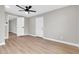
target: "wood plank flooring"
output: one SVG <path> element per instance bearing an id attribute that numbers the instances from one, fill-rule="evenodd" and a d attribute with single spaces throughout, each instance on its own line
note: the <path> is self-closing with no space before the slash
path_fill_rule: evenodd
<path id="1" fill-rule="evenodd" d="M 44 38 L 30 36 L 29 35 L 25 36 L 17 37 L 15 34 L 11 33 L 10 32 L 10 36 L 9 39 L 6 39 L 6 45 L 2 46 L 0 46 L 0 53 L 3 54 L 78 54 L 79 52 L 79 48 L 64 44 L 56 42 L 43 39 Z"/>

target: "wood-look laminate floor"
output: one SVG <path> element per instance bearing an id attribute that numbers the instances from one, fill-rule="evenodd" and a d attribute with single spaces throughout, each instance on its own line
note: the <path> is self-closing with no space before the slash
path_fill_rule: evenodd
<path id="1" fill-rule="evenodd" d="M 3 54 L 23 54 L 27 53 L 28 54 L 78 54 L 79 52 L 79 48 L 67 45 L 60 43 L 58 43 L 56 42 L 43 39 L 44 38 L 30 36 L 29 35 L 27 36 L 18 37 L 14 34 L 10 33 L 10 35 L 9 39 L 6 39 L 6 45 L 2 46 L 0 46 L 0 53 Z"/>

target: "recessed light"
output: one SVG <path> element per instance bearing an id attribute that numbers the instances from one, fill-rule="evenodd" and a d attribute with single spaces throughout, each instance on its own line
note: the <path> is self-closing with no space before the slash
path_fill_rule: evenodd
<path id="1" fill-rule="evenodd" d="M 10 8 L 10 6 L 6 5 L 5 4 L 5 8 Z"/>

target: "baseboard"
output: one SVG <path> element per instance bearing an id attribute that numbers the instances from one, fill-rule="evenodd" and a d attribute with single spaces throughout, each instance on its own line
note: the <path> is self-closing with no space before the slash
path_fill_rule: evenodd
<path id="1" fill-rule="evenodd" d="M 43 37 L 45 36 L 40 36 L 31 34 L 27 34 L 33 36 Z"/>
<path id="2" fill-rule="evenodd" d="M 56 42 L 63 43 L 69 45 L 76 47 L 78 47 L 79 49 L 79 45 L 74 43 L 63 41 L 50 38 L 48 38 L 43 36 L 39 36 L 37 37 L 41 37 L 47 40 L 55 41 Z M 28 34 L 32 36 L 38 36 L 36 35 Z"/>
<path id="3" fill-rule="evenodd" d="M 5 42 L 1 42 L 3 43 L 0 43 L 0 46 L 5 45 Z"/>
<path id="4" fill-rule="evenodd" d="M 43 38 L 45 39 L 57 42 L 62 43 L 69 45 L 74 46 L 79 48 L 79 45 L 74 43 L 63 41 L 50 38 L 44 37 Z"/>

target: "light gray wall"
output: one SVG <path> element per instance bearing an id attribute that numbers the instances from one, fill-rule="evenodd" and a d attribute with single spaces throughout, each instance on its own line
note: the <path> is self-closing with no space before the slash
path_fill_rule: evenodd
<path id="1" fill-rule="evenodd" d="M 79 6 L 69 6 L 64 8 L 63 8 L 52 11 L 42 15 L 38 15 L 41 16 L 45 17 L 44 18 L 44 36 L 50 38 L 62 41 L 70 42 L 71 43 L 79 44 Z M 29 33 L 30 31 L 30 34 L 34 34 L 35 32 L 35 19 L 37 16 L 34 17 L 30 18 L 30 22 L 29 20 L 30 24 L 29 22 L 30 26 L 29 25 L 30 28 L 28 29 L 30 29 Z"/>
<path id="2" fill-rule="evenodd" d="M 27 35 L 29 34 L 29 19 L 27 18 L 25 18 L 24 23 L 24 34 Z"/>
<path id="3" fill-rule="evenodd" d="M 77 20 L 78 23 L 78 43 L 79 41 L 79 6 L 77 6 L 77 10 L 78 12 L 77 13 L 78 17 L 77 15 L 78 21 Z"/>
<path id="4" fill-rule="evenodd" d="M 17 31 L 17 19 L 12 19 L 14 20 L 10 20 L 9 23 L 9 32 L 15 33 L 16 35 Z"/>
<path id="5" fill-rule="evenodd" d="M 73 43 L 79 44 L 78 39 L 79 41 L 77 34 L 78 36 L 78 25 L 77 20 L 78 22 L 77 15 L 78 17 L 77 13 L 78 11 L 76 6 L 69 6 L 71 7 L 62 8 L 51 12 L 45 15 L 44 16 L 44 33 L 45 37 L 53 38 L 59 40 L 65 41 Z"/>
<path id="6" fill-rule="evenodd" d="M 35 19 L 36 21 L 35 17 L 31 17 L 33 18 L 29 18 L 29 34 L 35 35 L 35 21 L 36 23 Z"/>
<path id="7" fill-rule="evenodd" d="M 0 5 L 0 43 L 4 43 L 5 41 L 5 10 L 3 5 Z"/>

